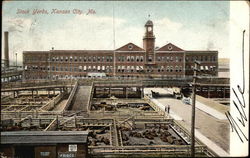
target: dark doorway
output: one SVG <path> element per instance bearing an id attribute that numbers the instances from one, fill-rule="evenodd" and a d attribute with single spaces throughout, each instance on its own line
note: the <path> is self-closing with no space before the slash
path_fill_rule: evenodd
<path id="1" fill-rule="evenodd" d="M 30 158 L 35 157 L 34 151 L 34 147 L 32 146 L 16 146 L 15 149 L 15 158 Z"/>

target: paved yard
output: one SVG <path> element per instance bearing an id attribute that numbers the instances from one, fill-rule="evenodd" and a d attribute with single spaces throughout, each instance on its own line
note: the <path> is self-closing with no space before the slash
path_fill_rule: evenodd
<path id="1" fill-rule="evenodd" d="M 229 137 L 230 130 L 229 128 L 229 124 L 227 120 L 225 119 L 219 119 L 197 108 L 196 109 L 196 130 L 216 144 L 227 152 L 229 152 L 229 142 L 230 144 Z M 157 101 L 166 106 L 170 104 L 170 113 L 171 115 L 171 111 L 175 114 L 182 118 L 182 120 L 178 120 L 178 122 L 188 129 L 190 132 L 191 124 L 191 105 L 184 104 L 181 100 L 178 100 L 174 98 L 168 98 L 164 97 L 166 98 L 157 98 Z M 161 88 L 149 88 L 151 89 L 147 89 L 144 91 L 149 91 L 152 89 L 153 91 L 157 91 L 161 93 L 166 93 L 167 91 Z"/>

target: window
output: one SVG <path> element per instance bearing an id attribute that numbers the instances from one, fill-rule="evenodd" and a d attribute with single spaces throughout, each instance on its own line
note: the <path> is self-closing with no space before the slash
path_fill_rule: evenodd
<path id="1" fill-rule="evenodd" d="M 131 50 L 133 49 L 133 45 L 128 45 L 128 49 Z"/>
<path id="2" fill-rule="evenodd" d="M 173 70 L 173 66 L 170 67 L 170 72 L 174 71 Z"/>
<path id="3" fill-rule="evenodd" d="M 110 57 L 110 62 L 114 61 L 113 60 L 113 57 L 111 55 Z"/>
<path id="4" fill-rule="evenodd" d="M 121 57 L 119 55 L 118 57 L 118 61 L 121 61 Z"/>
<path id="5" fill-rule="evenodd" d="M 179 70 L 181 73 L 182 69 L 182 66 L 179 66 Z"/>
<path id="6" fill-rule="evenodd" d="M 125 68 L 125 66 L 121 66 L 122 72 L 124 72 Z"/>
<path id="7" fill-rule="evenodd" d="M 134 70 L 134 66 L 131 66 L 131 72 L 135 71 Z"/>
<path id="8" fill-rule="evenodd" d="M 81 62 L 82 61 L 82 57 L 79 57 L 79 61 Z"/>
<path id="9" fill-rule="evenodd" d="M 172 50 L 174 48 L 172 46 L 168 46 L 168 50 Z"/>
<path id="10" fill-rule="evenodd" d="M 130 59 L 130 56 L 127 56 L 127 60 L 129 63 Z"/>
<path id="11" fill-rule="evenodd" d="M 175 69 L 177 73 L 178 71 L 178 66 L 175 66 Z"/>
<path id="12" fill-rule="evenodd" d="M 139 62 L 139 56 L 136 56 L 136 61 Z"/>
<path id="13" fill-rule="evenodd" d="M 97 58 L 97 61 L 100 61 L 101 59 L 101 57 L 99 55 Z"/>
<path id="14" fill-rule="evenodd" d="M 167 67 L 167 72 L 171 71 L 170 70 L 170 67 L 168 65 Z"/>
<path id="15" fill-rule="evenodd" d="M 191 61 L 194 61 L 194 56 L 192 56 L 191 59 Z"/>
<path id="16" fill-rule="evenodd" d="M 77 62 L 77 56 L 75 56 L 75 62 Z"/>
<path id="17" fill-rule="evenodd" d="M 139 72 L 139 66 L 136 66 L 136 71 Z"/>
<path id="18" fill-rule="evenodd" d="M 91 56 L 89 56 L 88 59 L 88 61 L 91 61 Z"/>
<path id="19" fill-rule="evenodd" d="M 171 55 L 170 60 L 171 61 L 173 61 L 173 57 Z"/>
<path id="20" fill-rule="evenodd" d="M 178 62 L 178 56 L 176 56 L 176 62 Z"/>
<path id="21" fill-rule="evenodd" d="M 130 72 L 130 66 L 127 66 L 127 72 Z"/>
<path id="22" fill-rule="evenodd" d="M 205 55 L 205 61 L 209 60 L 208 59 L 207 55 L 206 57 Z"/>
<path id="23" fill-rule="evenodd" d="M 73 59 L 72 55 L 71 57 L 70 55 L 70 61 L 74 60 Z"/>
<path id="24" fill-rule="evenodd" d="M 88 71 L 91 71 L 91 66 L 88 66 Z"/>
<path id="25" fill-rule="evenodd" d="M 61 56 L 61 63 L 63 60 L 63 56 Z"/>
<path id="26" fill-rule="evenodd" d="M 96 58 L 97 57 L 93 56 L 93 62 L 96 62 Z"/>
<path id="27" fill-rule="evenodd" d="M 161 57 L 158 57 L 157 60 L 160 61 L 161 61 Z"/>
<path id="28" fill-rule="evenodd" d="M 120 66 L 117 66 L 117 71 L 120 72 Z"/>
<path id="29" fill-rule="evenodd" d="M 82 66 L 78 66 L 80 67 L 78 68 L 80 73 L 82 70 Z"/>
<path id="30" fill-rule="evenodd" d="M 140 61 L 143 62 L 143 56 L 140 56 Z"/>
<path id="31" fill-rule="evenodd" d="M 131 56 L 131 60 L 133 63 L 134 59 L 134 56 Z"/>
<path id="32" fill-rule="evenodd" d="M 158 68 L 158 72 L 162 71 L 161 70 L 159 65 Z"/>
<path id="33" fill-rule="evenodd" d="M 189 61 L 189 59 L 190 58 L 186 57 L 186 61 Z"/>
<path id="34" fill-rule="evenodd" d="M 179 57 L 179 62 L 183 61 L 182 60 L 182 57 Z"/>
<path id="35" fill-rule="evenodd" d="M 84 61 L 85 63 L 87 61 L 87 57 L 85 55 L 83 59 Z"/>
<path id="36" fill-rule="evenodd" d="M 161 58 L 161 61 L 165 61 L 165 57 L 163 55 Z"/>
<path id="37" fill-rule="evenodd" d="M 152 56 L 149 56 L 148 58 L 148 62 L 152 62 Z"/>
<path id="38" fill-rule="evenodd" d="M 161 66 L 161 71 L 164 72 L 164 66 Z"/>

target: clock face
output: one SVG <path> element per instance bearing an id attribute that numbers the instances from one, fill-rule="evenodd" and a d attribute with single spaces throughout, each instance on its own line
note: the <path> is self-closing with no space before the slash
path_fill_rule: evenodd
<path id="1" fill-rule="evenodd" d="M 152 27 L 148 27 L 148 31 L 152 31 Z"/>

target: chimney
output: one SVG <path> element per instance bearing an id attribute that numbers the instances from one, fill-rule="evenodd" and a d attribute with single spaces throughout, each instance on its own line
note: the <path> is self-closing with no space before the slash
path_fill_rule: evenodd
<path id="1" fill-rule="evenodd" d="M 4 57 L 5 61 L 5 67 L 8 68 L 9 66 L 9 51 L 8 36 L 8 32 L 6 32 L 8 31 L 4 32 L 4 42 L 5 42 L 4 46 L 4 50 L 5 58 Z"/>

